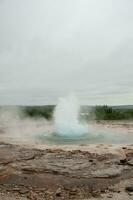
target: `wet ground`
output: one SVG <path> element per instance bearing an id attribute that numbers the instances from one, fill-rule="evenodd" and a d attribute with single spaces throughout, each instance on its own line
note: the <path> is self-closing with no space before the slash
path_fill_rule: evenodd
<path id="1" fill-rule="evenodd" d="M 0 200 L 26 200 L 30 199 L 37 200 L 60 200 L 62 199 L 67 200 L 71 199 L 80 200 L 78 199 L 87 200 L 106 199 L 129 200 L 133 200 L 133 144 L 128 144 L 114 145 L 110 144 L 66 145 L 50 145 L 32 141 L 28 142 L 15 140 L 11 140 L 11 143 L 9 137 L 5 137 L 3 132 L 1 132 L 0 139 L 1 139 L 0 146 Z M 102 126 L 106 128 L 111 127 L 115 129 L 127 130 L 130 135 L 133 129 L 132 123 L 108 123 L 100 122 L 96 125 L 100 127 Z"/>

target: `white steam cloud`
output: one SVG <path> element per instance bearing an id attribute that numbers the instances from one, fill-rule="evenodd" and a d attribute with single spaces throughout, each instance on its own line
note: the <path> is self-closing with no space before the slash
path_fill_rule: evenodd
<path id="1" fill-rule="evenodd" d="M 84 125 L 79 122 L 79 111 L 80 107 L 77 100 L 76 96 L 72 95 L 69 96 L 64 98 L 60 98 L 58 103 L 55 109 L 54 116 L 56 130 L 57 134 L 61 135 L 62 136 L 73 137 L 80 136 L 88 132 L 88 128 L 87 125 Z"/>

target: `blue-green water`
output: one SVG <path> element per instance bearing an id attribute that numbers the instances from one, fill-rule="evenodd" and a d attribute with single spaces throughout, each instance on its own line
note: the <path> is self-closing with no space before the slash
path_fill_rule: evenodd
<path id="1" fill-rule="evenodd" d="M 122 144 L 133 144 L 133 133 L 125 133 L 111 132 L 113 131 L 108 132 L 104 130 L 98 132 L 94 132 L 81 135 L 83 136 L 77 137 L 69 136 L 68 138 L 67 136 L 65 137 L 61 136 L 57 133 L 41 133 L 38 137 L 37 135 L 37 140 L 39 140 L 43 143 L 47 143 L 53 145 L 53 144 L 66 145 L 64 144 L 68 145 L 77 144 L 81 145 L 88 144 Z"/>

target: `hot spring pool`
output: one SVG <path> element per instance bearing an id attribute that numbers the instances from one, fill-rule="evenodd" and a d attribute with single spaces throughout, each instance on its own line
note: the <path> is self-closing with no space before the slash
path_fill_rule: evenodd
<path id="1" fill-rule="evenodd" d="M 57 133 L 53 132 L 54 133 L 42 133 L 37 136 L 36 135 L 36 139 L 40 141 L 41 143 L 45 143 L 53 145 L 55 144 L 58 145 L 69 145 L 76 144 L 80 145 L 93 144 L 133 144 L 133 133 L 121 132 L 109 130 L 100 130 L 96 132 L 87 133 L 80 136 L 62 136 Z"/>
<path id="2" fill-rule="evenodd" d="M 58 103 L 55 108 L 53 116 L 54 122 L 53 126 L 53 130 L 49 132 L 45 132 L 45 131 L 38 135 L 37 134 L 37 139 L 44 143 L 62 145 L 67 144 L 77 144 L 81 145 L 88 144 L 96 144 L 100 143 L 107 144 L 132 144 L 133 142 L 133 132 L 129 133 L 128 129 L 124 132 L 122 127 L 122 129 L 108 129 L 104 128 L 104 124 L 102 128 L 97 126 L 94 122 L 93 122 L 92 126 L 91 124 L 86 122 L 80 121 L 79 115 L 80 107 L 77 97 L 74 95 L 68 95 L 70 96 L 60 98 Z"/>

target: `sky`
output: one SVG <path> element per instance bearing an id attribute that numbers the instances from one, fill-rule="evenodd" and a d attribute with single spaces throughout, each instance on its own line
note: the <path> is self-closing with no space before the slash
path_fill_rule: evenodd
<path id="1" fill-rule="evenodd" d="M 81 104 L 87 104 L 92 105 L 105 104 L 114 105 L 133 104 L 133 1 L 131 0 L 57 0 L 0 0 L 0 105 L 30 105 L 55 104 L 60 96 L 64 96 L 74 92 L 80 99 Z"/>

